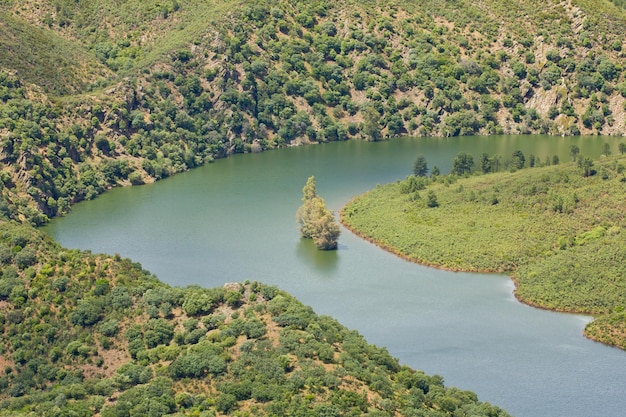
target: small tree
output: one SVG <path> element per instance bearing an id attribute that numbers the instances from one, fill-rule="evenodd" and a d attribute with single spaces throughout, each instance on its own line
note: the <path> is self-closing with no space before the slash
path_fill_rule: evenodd
<path id="1" fill-rule="evenodd" d="M 382 139 L 380 121 L 380 115 L 376 109 L 371 106 L 367 106 L 363 111 L 364 121 L 361 130 L 367 140 L 372 141 L 377 141 Z"/>
<path id="2" fill-rule="evenodd" d="M 579 147 L 575 145 L 571 145 L 570 148 L 570 153 L 572 157 L 572 161 L 574 161 L 574 163 L 577 159 L 577 157 L 580 152 L 580 151 Z"/>
<path id="3" fill-rule="evenodd" d="M 626 144 L 622 142 L 618 146 L 619 152 L 622 154 L 626 153 Z"/>
<path id="4" fill-rule="evenodd" d="M 340 234 L 340 229 L 334 218 L 333 214 L 327 209 L 323 199 L 317 195 L 315 181 L 313 176 L 308 179 L 306 184 L 303 189 L 303 204 L 298 210 L 296 216 L 297 220 L 300 225 L 300 233 L 303 238 L 312 238 L 318 249 L 325 250 L 332 250 L 337 248 L 337 241 Z"/>
<path id="5" fill-rule="evenodd" d="M 482 153 L 480 160 L 481 169 L 483 173 L 488 173 L 492 171 L 492 162 L 488 154 L 486 153 Z"/>
<path id="6" fill-rule="evenodd" d="M 416 176 L 426 176 L 428 172 L 428 168 L 426 159 L 423 155 L 419 155 L 415 161 L 413 167 L 413 174 Z"/>
<path id="7" fill-rule="evenodd" d="M 473 156 L 465 152 L 461 152 L 454 158 L 453 163 L 452 172 L 456 175 L 461 176 L 470 173 L 474 164 Z"/>
<path id="8" fill-rule="evenodd" d="M 517 169 L 523 169 L 525 165 L 525 157 L 522 151 L 520 150 L 515 150 L 512 156 L 513 160 L 512 161 L 512 165 Z"/>
<path id="9" fill-rule="evenodd" d="M 594 164 L 592 159 L 590 157 L 586 156 L 581 156 L 578 160 L 578 167 L 582 170 L 584 177 L 588 177 L 594 174 L 596 172 L 593 169 Z"/>
<path id="10" fill-rule="evenodd" d="M 337 241 L 340 234 L 340 230 L 331 212 L 325 209 L 325 214 L 317 220 L 315 224 L 316 228 L 316 232 L 313 237 L 313 240 L 317 248 L 323 250 L 332 250 L 337 248 Z M 317 200 L 321 202 L 321 199 Z"/>
<path id="11" fill-rule="evenodd" d="M 492 171 L 494 172 L 498 172 L 499 171 L 502 164 L 502 156 L 498 154 L 494 154 L 491 160 Z"/>
<path id="12" fill-rule="evenodd" d="M 312 239 L 315 232 L 314 222 L 316 205 L 312 203 L 314 199 L 318 198 L 316 188 L 315 178 L 313 176 L 308 179 L 306 184 L 303 188 L 303 199 L 302 197 L 303 205 L 297 210 L 296 217 L 300 225 L 300 229 L 301 237 Z"/>
<path id="13" fill-rule="evenodd" d="M 439 206 L 439 204 L 436 195 L 433 190 L 429 190 L 427 194 L 427 206 L 431 208 L 434 208 Z"/>

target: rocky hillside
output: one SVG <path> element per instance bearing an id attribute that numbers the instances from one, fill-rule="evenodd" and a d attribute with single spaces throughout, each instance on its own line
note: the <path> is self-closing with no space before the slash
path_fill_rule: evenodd
<path id="1" fill-rule="evenodd" d="M 1 46 L 5 52 L 0 58 L 0 120 L 2 199 L 0 210 L 8 217 L 40 224 L 49 217 L 67 212 L 72 203 L 94 197 L 111 186 L 150 182 L 236 152 L 256 152 L 283 146 L 359 138 L 377 140 L 400 135 L 443 136 L 510 133 L 581 134 L 624 134 L 626 84 L 623 72 L 626 20 L 623 9 L 606 0 L 528 1 L 523 0 L 390 2 L 342 0 L 336 2 L 260 1 L 126 1 L 119 4 L 63 0 L 45 1 L 4 1 L 0 7 Z"/>

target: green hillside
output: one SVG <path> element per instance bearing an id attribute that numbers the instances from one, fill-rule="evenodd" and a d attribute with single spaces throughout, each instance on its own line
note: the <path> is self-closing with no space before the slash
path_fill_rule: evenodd
<path id="1" fill-rule="evenodd" d="M 398 2 L 352 1 L 278 2 L 130 1 L 120 2 L 59 0 L 49 2 L 7 1 L 0 4 L 1 23 L 11 35 L 1 40 L 7 52 L 0 60 L 0 135 L 3 151 L 0 167 L 15 186 L 2 189 L 9 217 L 38 224 L 66 211 L 77 201 L 92 198 L 110 187 L 154 181 L 234 153 L 253 152 L 306 143 L 351 139 L 380 140 L 395 135 L 444 136 L 505 133 L 586 134 L 622 134 L 626 128 L 623 35 L 626 31 L 625 11 L 608 1 L 500 1 Z"/>
<path id="2" fill-rule="evenodd" d="M 147 415 L 293 415 L 390 416 L 507 415 L 499 408 L 479 402 L 473 393 L 444 387 L 441 378 L 403 367 L 385 351 L 327 317 L 318 316 L 284 292 L 253 282 L 212 289 L 168 287 L 127 259 L 63 249 L 32 227 L 69 211 L 76 202 L 94 198 L 109 188 L 152 182 L 232 154 L 348 139 L 377 140 L 403 135 L 434 136 L 515 133 L 563 135 L 592 134 L 618 135 L 625 131 L 626 80 L 623 66 L 626 17 L 618 2 L 582 0 L 399 1 L 352 0 L 326 1 L 76 0 L 4 0 L 0 6 L 0 217 L 0 335 L 0 415 L 142 416 Z M 616 265 L 613 286 L 585 305 L 575 292 L 561 293 L 557 282 L 532 294 L 532 276 L 552 267 L 533 251 L 508 257 L 493 269 L 516 269 L 520 297 L 527 290 L 526 299 L 557 291 L 555 299 L 536 301 L 551 308 L 587 310 L 607 314 L 588 327 L 589 335 L 617 345 L 623 334 L 623 309 L 612 296 L 622 294 L 621 269 Z M 607 219 L 579 230 L 553 210 L 549 216 L 568 224 L 556 246 L 540 247 L 553 260 L 570 253 L 589 263 L 622 257 L 621 225 Z M 562 209 L 584 212 L 585 192 L 575 199 L 560 188 Z M 433 184 L 442 210 L 456 185 Z M 617 167 L 602 163 L 609 178 L 598 189 L 617 181 Z M 589 280 L 571 284 L 586 290 L 599 283 L 592 273 Z M 474 203 L 487 207 L 487 197 L 477 188 Z M 541 204 L 552 208 L 554 195 L 548 193 Z M 528 202 L 543 195 L 542 188 L 528 195 Z M 469 190 L 476 179 L 458 181 Z"/>
<path id="3" fill-rule="evenodd" d="M 500 408 L 478 401 L 475 393 L 444 387 L 442 378 L 403 367 L 383 349 L 368 344 L 356 331 L 350 331 L 329 317 L 319 316 L 286 293 L 258 283 L 228 284 L 222 288 L 204 289 L 198 287 L 178 288 L 168 287 L 129 260 L 61 248 L 41 232 L 4 221 L 0 225 L 0 307 L 0 416 L 118 416 L 259 416 L 282 415 L 315 416 L 442 416 L 446 415 L 507 416 Z"/>
<path id="4" fill-rule="evenodd" d="M 453 174 L 443 177 L 413 177 L 375 189 L 353 200 L 342 210 L 342 222 L 361 235 L 410 260 L 451 270 L 508 272 L 516 283 L 516 295 L 522 302 L 548 309 L 597 315 L 601 317 L 587 327 L 587 336 L 626 349 L 624 302 L 626 298 L 626 235 L 624 231 L 624 168 L 626 161 L 624 156 L 606 157 L 596 162 L 579 155 L 577 162 L 506 172 L 464 177 Z"/>
<path id="5" fill-rule="evenodd" d="M 90 53 L 79 46 L 47 30 L 37 27 L 0 10 L 0 28 L 2 32 L 0 39 L 0 48 L 3 52 L 0 56 L 0 68 L 17 74 L 23 81 L 55 94 L 63 95 L 81 93 L 91 83 L 98 79 L 109 75 L 110 71 L 103 65 Z"/>

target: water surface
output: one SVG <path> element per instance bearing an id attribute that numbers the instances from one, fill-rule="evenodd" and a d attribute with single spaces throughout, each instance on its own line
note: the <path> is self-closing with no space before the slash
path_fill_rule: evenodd
<path id="1" fill-rule="evenodd" d="M 418 153 L 425 156 L 430 167 L 437 165 L 443 173 L 449 171 L 453 157 L 460 152 L 472 152 L 476 161 L 482 152 L 501 155 L 507 160 L 516 148 L 543 160 L 557 154 L 561 161 L 569 161 L 570 144 L 578 145 L 582 154 L 598 157 L 606 141 L 616 153 L 621 138 L 568 138 L 511 136 L 498 138 L 402 139 L 382 143 L 346 142 L 235 156 L 150 185 L 113 190 L 93 201 L 78 204 L 69 216 L 55 220 L 45 229 L 65 246 L 117 254 L 134 259 L 167 283 L 183 286 L 196 283 L 210 288 L 234 281 L 257 280 L 283 288 L 319 313 L 333 316 L 343 324 L 360 332 L 372 343 L 385 347 L 405 365 L 442 375 L 448 385 L 477 392 L 481 400 L 499 405 L 517 417 L 554 417 L 623 416 L 626 405 L 626 353 L 586 340 L 580 335 L 588 317 L 547 312 L 522 305 L 512 296 L 513 286 L 509 278 L 503 275 L 456 273 L 419 266 L 395 257 L 343 230 L 338 252 L 318 252 L 310 242 L 299 240 L 295 215 L 307 177 L 315 174 L 318 192 L 336 212 L 351 198 L 373 187 L 406 177 Z"/>

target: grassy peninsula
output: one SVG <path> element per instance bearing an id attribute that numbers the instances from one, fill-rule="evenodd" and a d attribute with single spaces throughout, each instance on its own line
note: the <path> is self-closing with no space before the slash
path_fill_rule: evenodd
<path id="1" fill-rule="evenodd" d="M 521 301 L 539 307 L 561 311 L 593 314 L 598 318 L 586 327 L 586 336 L 605 343 L 626 348 L 625 316 L 626 284 L 626 239 L 624 203 L 626 184 L 624 174 L 625 157 L 620 155 L 594 161 L 592 167 L 586 170 L 574 162 L 558 165 L 481 175 L 414 177 L 376 188 L 352 200 L 341 212 L 342 222 L 356 233 L 401 256 L 420 263 L 453 270 L 507 272 L 516 283 L 516 295 Z"/>

